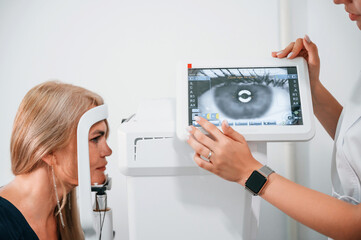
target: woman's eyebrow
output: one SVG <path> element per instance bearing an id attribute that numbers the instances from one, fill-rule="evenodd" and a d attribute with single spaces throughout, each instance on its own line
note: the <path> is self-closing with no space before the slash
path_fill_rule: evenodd
<path id="1" fill-rule="evenodd" d="M 94 135 L 98 135 L 99 134 L 101 136 L 105 135 L 105 131 L 101 130 L 96 130 L 90 134 Z"/>

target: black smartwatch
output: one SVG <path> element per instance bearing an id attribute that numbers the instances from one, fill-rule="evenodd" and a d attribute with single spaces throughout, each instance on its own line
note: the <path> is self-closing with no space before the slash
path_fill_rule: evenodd
<path id="1" fill-rule="evenodd" d="M 270 174 L 274 173 L 274 171 L 270 168 L 268 166 L 264 165 L 263 167 L 258 170 L 253 171 L 249 178 L 247 180 L 245 184 L 245 188 L 249 191 L 255 196 L 257 196 L 261 191 L 265 185 L 267 181 Z"/>

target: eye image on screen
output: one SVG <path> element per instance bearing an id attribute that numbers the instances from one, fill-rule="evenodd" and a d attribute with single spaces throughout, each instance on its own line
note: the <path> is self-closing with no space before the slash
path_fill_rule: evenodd
<path id="1" fill-rule="evenodd" d="M 225 118 L 231 126 L 254 125 L 302 125 L 301 103 L 300 103 L 297 71 L 296 67 L 272 67 L 268 68 L 188 68 L 189 125 L 197 125 L 193 118 L 196 116 L 203 116 L 218 127 Z"/>

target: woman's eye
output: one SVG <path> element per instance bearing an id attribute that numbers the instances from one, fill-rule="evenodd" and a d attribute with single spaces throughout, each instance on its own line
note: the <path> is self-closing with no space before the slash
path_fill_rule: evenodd
<path id="1" fill-rule="evenodd" d="M 104 136 L 105 138 L 105 132 L 103 131 L 97 131 L 94 133 L 91 134 L 96 136 L 90 139 L 90 141 L 94 143 L 97 143 L 102 139 L 100 138 Z"/>
<path id="2" fill-rule="evenodd" d="M 92 142 L 94 143 L 98 143 L 101 136 L 97 136 L 97 137 L 91 139 Z"/>

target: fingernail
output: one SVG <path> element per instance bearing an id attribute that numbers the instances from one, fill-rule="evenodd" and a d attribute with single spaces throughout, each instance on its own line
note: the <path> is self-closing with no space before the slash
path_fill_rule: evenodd
<path id="1" fill-rule="evenodd" d="M 277 53 L 276 55 L 278 56 L 284 52 L 282 50 L 278 52 Z"/>
<path id="2" fill-rule="evenodd" d="M 223 120 L 223 122 L 228 129 L 229 126 L 228 121 L 227 120 Z"/>
<path id="3" fill-rule="evenodd" d="M 309 44 L 311 41 L 308 35 L 306 34 L 304 38 Z"/>
<path id="4" fill-rule="evenodd" d="M 293 54 L 293 52 L 290 52 L 287 56 L 287 58 L 290 58 Z"/>
<path id="5" fill-rule="evenodd" d="M 194 118 L 196 122 L 197 120 L 197 123 L 200 119 L 200 117 L 199 116 L 195 116 Z"/>
<path id="6" fill-rule="evenodd" d="M 186 129 L 187 132 L 191 132 L 192 131 L 192 127 L 191 126 L 187 126 Z"/>

